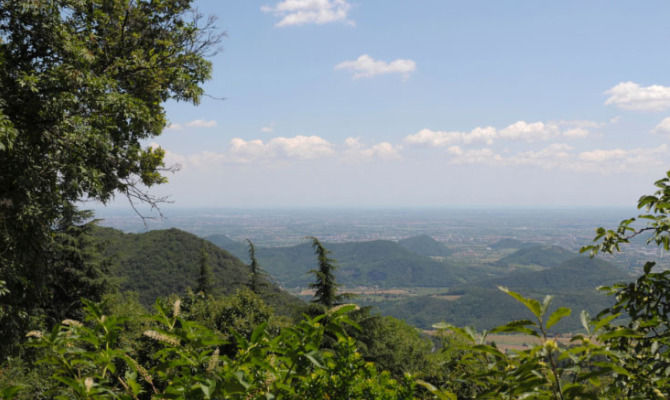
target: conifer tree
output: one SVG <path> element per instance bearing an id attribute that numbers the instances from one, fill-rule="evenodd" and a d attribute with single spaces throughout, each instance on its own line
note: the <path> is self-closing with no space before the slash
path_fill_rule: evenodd
<path id="1" fill-rule="evenodd" d="M 309 286 L 315 290 L 313 303 L 319 304 L 327 308 L 337 305 L 341 297 L 337 293 L 337 289 L 338 285 L 335 280 L 334 271 L 336 268 L 336 261 L 328 256 L 331 252 L 326 249 L 316 237 L 310 237 L 315 253 L 318 259 L 318 269 L 313 269 L 309 271 L 315 275 L 316 281 Z"/>
<path id="2" fill-rule="evenodd" d="M 205 295 L 211 294 L 212 286 L 212 275 L 208 254 L 203 246 L 201 249 L 200 261 L 199 259 L 200 269 L 199 276 L 197 282 L 196 294 L 201 292 Z"/>
<path id="3" fill-rule="evenodd" d="M 264 274 L 257 261 L 255 254 L 255 247 L 251 240 L 247 239 L 249 247 L 248 251 L 250 259 L 250 280 L 248 285 L 251 291 L 256 294 L 260 294 L 261 289 L 264 285 L 262 278 Z"/>

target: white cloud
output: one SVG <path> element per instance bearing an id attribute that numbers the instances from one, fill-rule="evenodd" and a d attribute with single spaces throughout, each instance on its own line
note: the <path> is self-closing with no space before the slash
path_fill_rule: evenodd
<path id="1" fill-rule="evenodd" d="M 652 133 L 666 134 L 670 134 L 670 117 L 668 117 L 664 119 L 652 130 Z"/>
<path id="2" fill-rule="evenodd" d="M 551 123 L 547 124 L 540 122 L 528 123 L 524 121 L 519 121 L 513 124 L 512 124 L 500 131 L 500 138 L 519 139 L 529 141 L 542 140 L 546 140 L 552 137 L 557 136 L 560 132 L 557 125 Z"/>
<path id="3" fill-rule="evenodd" d="M 569 138 L 586 137 L 590 132 L 584 127 L 578 127 L 584 125 L 584 121 L 579 121 L 552 123 L 518 121 L 500 130 L 490 126 L 484 127 L 477 127 L 469 132 L 449 131 L 435 131 L 428 129 L 423 129 L 415 134 L 411 134 L 405 137 L 405 142 L 411 144 L 421 144 L 436 147 L 460 144 L 485 143 L 490 146 L 496 139 L 515 140 L 522 140 L 528 142 L 540 141 L 562 136 Z M 565 130 L 561 130 L 560 125 L 569 125 Z"/>
<path id="4" fill-rule="evenodd" d="M 555 143 L 536 151 L 528 151 L 519 153 L 507 159 L 505 163 L 513 165 L 529 165 L 536 166 L 547 169 L 548 168 L 554 168 L 562 166 L 566 166 L 571 157 L 570 151 L 574 148 L 573 147 L 562 143 Z"/>
<path id="5" fill-rule="evenodd" d="M 400 159 L 400 151 L 402 147 L 398 145 L 393 145 L 388 142 L 381 142 L 366 148 L 358 138 L 349 137 L 345 139 L 345 144 L 346 148 L 343 154 L 348 158 L 359 159 L 363 158 L 368 159 L 376 158 L 388 160 L 396 159 Z"/>
<path id="6" fill-rule="evenodd" d="M 450 162 L 454 164 L 493 164 L 500 163 L 504 159 L 498 154 L 494 153 L 494 151 L 488 148 L 483 148 L 481 149 L 475 149 L 464 151 L 452 158 Z"/>
<path id="7" fill-rule="evenodd" d="M 447 161 L 452 164 L 477 164 L 495 166 L 532 166 L 545 169 L 559 169 L 576 172 L 596 172 L 604 174 L 637 171 L 646 171 L 653 168 L 663 168 L 670 161 L 668 155 L 668 145 L 664 144 L 654 148 L 614 149 L 598 149 L 576 153 L 571 145 L 556 143 L 539 150 L 521 152 L 508 156 L 504 156 L 489 148 L 463 150 L 457 146 L 450 146 L 447 153 L 451 156 Z"/>
<path id="8" fill-rule="evenodd" d="M 622 82 L 613 87 L 605 92 L 609 96 L 605 102 L 606 105 L 613 105 L 626 110 L 645 111 L 659 111 L 670 108 L 670 87 L 658 85 L 654 85 L 643 87 L 636 83 L 632 82 Z"/>
<path id="9" fill-rule="evenodd" d="M 351 7 L 346 0 L 285 0 L 280 2 L 273 6 L 262 6 L 261 11 L 272 14 L 281 19 L 275 26 L 282 27 L 294 25 L 313 24 L 323 24 L 340 21 L 348 22 L 353 25 L 353 22 L 348 20 L 348 13 Z"/>
<path id="10" fill-rule="evenodd" d="M 598 149 L 595 150 L 583 152 L 578 155 L 578 158 L 583 161 L 594 162 L 600 162 L 607 161 L 615 159 L 623 159 L 629 154 L 629 150 L 620 149 L 616 149 L 606 150 Z"/>
<path id="11" fill-rule="evenodd" d="M 408 78 L 410 74 L 416 70 L 416 64 L 413 60 L 405 59 L 399 59 L 389 62 L 379 60 L 375 60 L 367 54 L 363 54 L 353 61 L 345 61 L 338 64 L 334 68 L 336 71 L 342 69 L 352 71 L 354 79 L 377 76 L 378 75 L 395 73 L 402 74 L 403 78 Z"/>
<path id="12" fill-rule="evenodd" d="M 187 127 L 198 128 L 210 128 L 218 126 L 216 120 L 207 120 L 197 119 L 182 124 L 176 123 L 172 123 L 168 125 L 166 129 L 175 130 L 182 130 Z"/>
<path id="13" fill-rule="evenodd" d="M 274 130 L 274 124 L 272 124 L 265 126 L 261 127 L 260 131 L 263 133 L 272 133 Z"/>
<path id="14" fill-rule="evenodd" d="M 405 139 L 406 142 L 412 144 L 422 144 L 437 147 L 458 144 L 469 144 L 475 142 L 484 142 L 488 144 L 492 144 L 494 139 L 499 135 L 494 127 L 478 127 L 469 132 L 447 131 L 435 131 L 428 129 L 423 129 L 415 134 L 408 135 Z"/>
<path id="15" fill-rule="evenodd" d="M 588 136 L 589 132 L 587 129 L 578 127 L 578 128 L 569 129 L 563 132 L 563 136 L 570 137 L 579 138 Z"/>
<path id="16" fill-rule="evenodd" d="M 230 154 L 230 160 L 236 162 L 246 162 L 259 159 L 282 158 L 287 158 L 305 160 L 334 155 L 334 150 L 332 144 L 320 137 L 316 136 L 304 136 L 300 135 L 291 138 L 281 137 L 274 138 L 267 142 L 263 142 L 261 139 L 247 141 L 240 138 L 232 138 L 229 152 Z"/>
<path id="17" fill-rule="evenodd" d="M 186 127 L 211 128 L 217 126 L 217 122 L 214 120 L 205 120 L 197 119 L 186 123 Z"/>
<path id="18" fill-rule="evenodd" d="M 628 171 L 635 170 L 642 171 L 654 168 L 662 168 L 666 166 L 668 162 L 668 147 L 665 143 L 659 146 L 651 148 L 615 149 L 599 149 L 578 153 L 576 162 L 573 165 L 573 169 L 580 171 L 597 171 L 605 173 Z"/>

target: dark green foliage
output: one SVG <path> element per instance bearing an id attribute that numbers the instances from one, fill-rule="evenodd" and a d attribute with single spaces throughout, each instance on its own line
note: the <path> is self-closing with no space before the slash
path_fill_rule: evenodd
<path id="1" fill-rule="evenodd" d="M 212 281 L 213 279 L 208 255 L 204 247 L 201 249 L 201 253 L 199 263 L 200 269 L 197 282 L 196 291 L 198 293 L 202 292 L 205 295 L 211 294 L 212 290 Z"/>
<path id="2" fill-rule="evenodd" d="M 145 306 L 153 304 L 157 298 L 167 296 L 173 293 L 184 294 L 189 287 L 196 287 L 200 269 L 198 262 L 205 253 L 212 271 L 212 295 L 230 294 L 247 285 L 249 276 L 249 267 L 236 258 L 207 241 L 189 233 L 175 229 L 148 232 L 140 234 L 126 234 L 112 228 L 97 228 L 94 235 L 105 245 L 105 253 L 113 262 L 109 269 L 112 275 L 119 278 L 121 289 L 139 292 L 140 300 Z M 268 285 L 263 292 L 262 296 L 278 313 L 290 315 L 299 314 L 303 303 L 294 297 L 281 290 L 276 285 Z"/>
<path id="3" fill-rule="evenodd" d="M 0 4 L 0 170 L 0 275 L 11 294 L 1 297 L 3 314 L 0 355 L 4 357 L 14 341 L 32 324 L 49 323 L 76 310 L 80 295 L 96 297 L 92 290 L 99 285 L 95 270 L 79 249 L 81 224 L 76 219 L 76 204 L 83 199 L 107 202 L 118 192 L 133 200 L 148 201 L 155 205 L 157 200 L 141 189 L 167 181 L 162 175 L 164 150 L 143 146 L 143 141 L 159 134 L 167 123 L 163 103 L 170 99 L 198 102 L 203 91 L 200 86 L 210 75 L 211 65 L 204 57 L 219 39 L 211 33 L 211 25 L 200 27 L 192 18 L 190 1 L 162 0 L 147 2 L 126 1 L 2 0 Z"/>
<path id="4" fill-rule="evenodd" d="M 403 321 L 389 316 L 371 315 L 369 308 L 363 308 L 351 314 L 351 318 L 359 325 L 360 329 L 351 330 L 350 335 L 356 339 L 362 355 L 366 360 L 374 362 L 379 368 L 390 372 L 395 377 L 400 379 L 407 373 L 417 376 L 429 373 L 432 368 L 439 368 L 439 366 L 432 363 L 431 358 L 433 343 L 415 327 L 410 325 Z"/>
<path id="5" fill-rule="evenodd" d="M 249 247 L 248 252 L 250 261 L 249 268 L 250 268 L 249 281 L 248 285 L 253 293 L 260 294 L 262 289 L 267 286 L 266 278 L 264 272 L 261 268 L 256 258 L 255 247 L 251 241 L 247 239 Z"/>
<path id="6" fill-rule="evenodd" d="M 328 309 L 336 305 L 341 296 L 337 295 L 337 289 L 338 285 L 335 280 L 334 271 L 336 268 L 335 260 L 329 257 L 329 252 L 320 242 L 317 238 L 312 237 L 312 246 L 317 257 L 318 269 L 314 269 L 309 272 L 315 275 L 315 282 L 309 286 L 315 290 L 314 297 L 312 302 L 320 305 Z"/>
<path id="7" fill-rule="evenodd" d="M 38 268 L 21 272 L 17 270 L 4 270 L 2 277 L 7 280 L 4 296 L 0 294 L 0 337 L 4 338 L 0 343 L 0 355 L 16 354 L 18 341 L 28 329 L 49 326 L 66 318 L 81 318 L 81 298 L 88 298 L 98 301 L 106 291 L 112 289 L 111 282 L 106 278 L 107 264 L 102 258 L 91 234 L 95 226 L 95 222 L 87 222 L 92 214 L 79 211 L 75 208 L 69 208 L 67 212 L 52 229 L 51 237 L 47 243 L 35 243 L 35 251 L 33 261 L 41 260 L 42 265 Z"/>

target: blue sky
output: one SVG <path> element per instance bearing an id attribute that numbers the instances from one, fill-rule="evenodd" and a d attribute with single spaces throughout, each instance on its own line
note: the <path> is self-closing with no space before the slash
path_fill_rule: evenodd
<path id="1" fill-rule="evenodd" d="M 670 166 L 670 81 L 669 22 L 670 2 L 578 1 L 555 2 L 336 0 L 199 1 L 195 3 L 202 13 L 218 16 L 218 27 L 227 33 L 220 53 L 213 58 L 213 79 L 205 84 L 207 93 L 225 101 L 204 98 L 199 106 L 172 102 L 166 105 L 171 126 L 150 142 L 167 150 L 168 164 L 179 164 L 182 169 L 155 193 L 170 195 L 177 206 L 240 207 L 320 206 L 324 207 L 525 206 L 631 206 Z"/>

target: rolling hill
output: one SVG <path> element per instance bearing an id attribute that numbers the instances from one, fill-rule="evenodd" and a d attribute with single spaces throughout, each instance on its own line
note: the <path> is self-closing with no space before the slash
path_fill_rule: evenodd
<path id="1" fill-rule="evenodd" d="M 214 294 L 228 294 L 248 283 L 249 268 L 237 258 L 208 241 L 186 232 L 177 229 L 157 230 L 138 234 L 126 233 L 110 228 L 97 227 L 93 234 L 103 245 L 103 255 L 111 261 L 110 272 L 120 280 L 120 289 L 138 291 L 141 303 L 150 306 L 159 296 L 166 296 L 172 293 L 184 293 L 188 287 L 194 288 L 199 274 L 201 251 L 205 250 L 212 271 Z M 301 301 L 270 283 L 262 297 L 280 313 L 293 307 L 300 306 Z"/>
<path id="2" fill-rule="evenodd" d="M 324 243 L 325 247 L 331 251 L 331 256 L 337 261 L 338 267 L 336 274 L 338 283 L 348 286 L 408 287 L 415 286 L 452 286 L 485 276 L 481 272 L 439 261 L 434 260 L 427 256 L 408 250 L 407 246 L 430 253 L 448 254 L 449 250 L 429 237 L 417 237 L 401 243 L 388 240 L 340 243 Z M 316 267 L 316 259 L 310 243 L 304 243 L 295 246 L 287 247 L 256 247 L 256 256 L 261 266 L 285 287 L 304 287 L 313 281 L 313 276 L 307 272 Z M 216 237 L 206 237 L 214 243 L 229 251 L 242 251 L 238 243 L 233 243 L 217 235 Z"/>
<path id="3" fill-rule="evenodd" d="M 537 244 L 521 247 L 517 251 L 502 258 L 495 263 L 495 265 L 508 267 L 514 265 L 536 265 L 546 267 L 554 267 L 576 256 L 578 254 L 557 246 L 552 246 Z"/>
<path id="4" fill-rule="evenodd" d="M 454 253 L 442 243 L 439 242 L 427 235 L 419 235 L 399 240 L 397 243 L 402 247 L 419 255 L 430 257 L 446 257 Z"/>
<path id="5" fill-rule="evenodd" d="M 379 309 L 382 313 L 403 319 L 410 323 L 423 328 L 428 328 L 436 322 L 444 321 L 458 326 L 471 325 L 479 329 L 489 329 L 515 319 L 526 319 L 531 317 L 528 311 L 511 297 L 497 289 L 497 286 L 505 286 L 528 297 L 541 299 L 548 294 L 554 295 L 553 307 L 564 306 L 573 309 L 573 314 L 555 328 L 556 332 L 574 331 L 580 329 L 579 314 L 582 309 L 594 314 L 612 304 L 613 300 L 595 290 L 597 286 L 631 280 L 629 275 L 613 265 L 601 260 L 584 257 L 574 257 L 553 268 L 540 271 L 515 271 L 501 277 L 488 279 L 451 289 L 443 295 L 419 296 L 393 302 L 379 303 Z"/>

